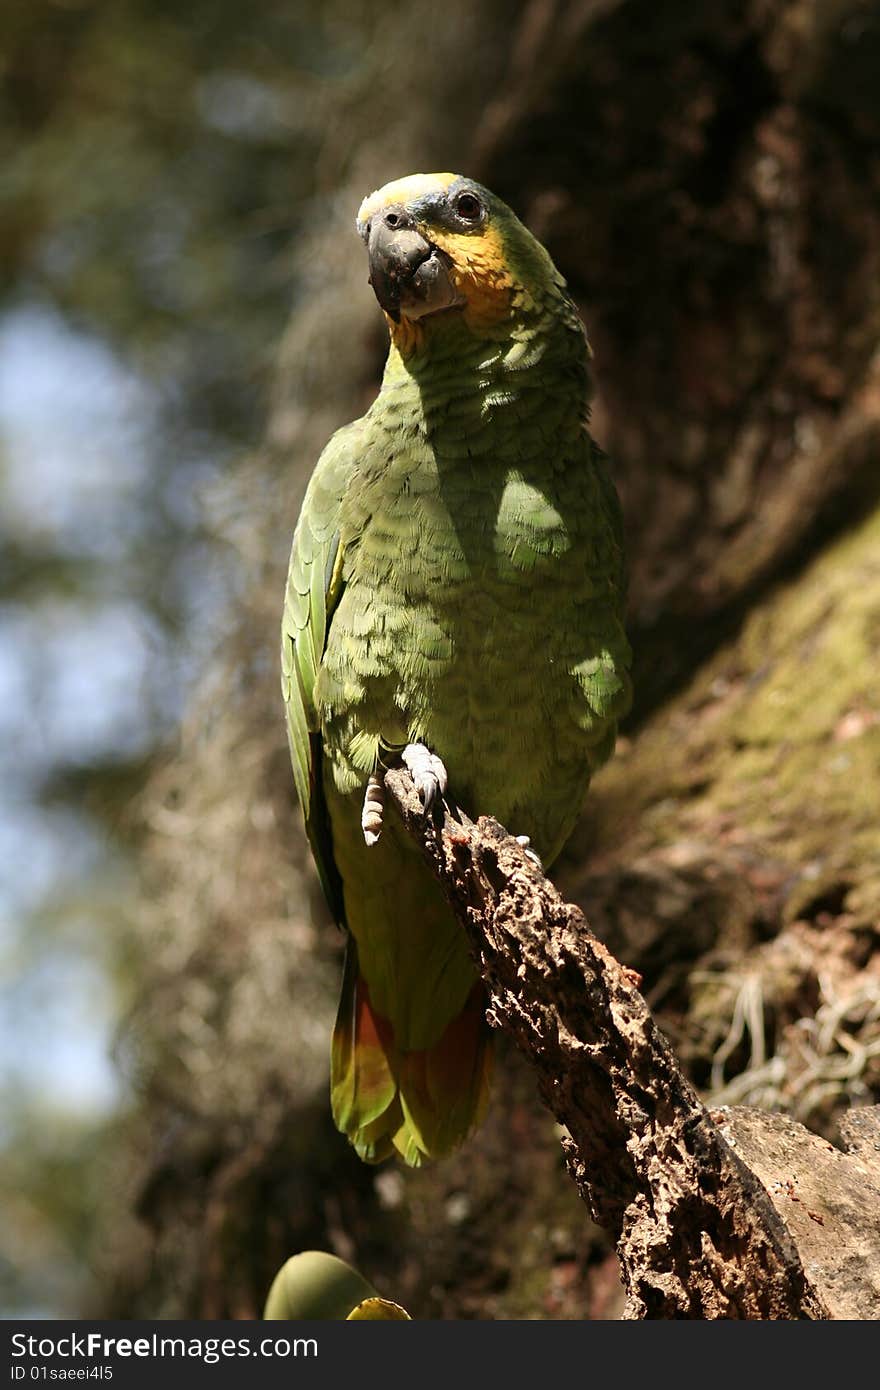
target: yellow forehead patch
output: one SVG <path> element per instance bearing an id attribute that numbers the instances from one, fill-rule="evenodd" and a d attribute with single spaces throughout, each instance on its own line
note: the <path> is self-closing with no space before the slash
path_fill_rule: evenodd
<path id="1" fill-rule="evenodd" d="M 357 222 L 359 227 L 368 221 L 375 213 L 388 206 L 411 201 L 446 189 L 461 176 L 453 173 L 445 172 L 430 174 L 415 174 L 389 183 L 372 193 L 363 200 L 358 213 Z"/>

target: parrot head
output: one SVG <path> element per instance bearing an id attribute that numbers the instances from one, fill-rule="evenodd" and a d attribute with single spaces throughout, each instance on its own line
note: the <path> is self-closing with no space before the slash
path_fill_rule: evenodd
<path id="1" fill-rule="evenodd" d="M 453 173 L 417 174 L 389 183 L 365 199 L 358 213 L 357 228 L 368 249 L 371 285 L 388 319 L 393 339 L 416 339 L 430 331 L 430 323 L 459 316 L 473 333 L 490 335 L 507 326 L 518 311 L 554 292 L 557 296 L 565 284 L 546 251 L 502 201 L 477 182 Z"/>

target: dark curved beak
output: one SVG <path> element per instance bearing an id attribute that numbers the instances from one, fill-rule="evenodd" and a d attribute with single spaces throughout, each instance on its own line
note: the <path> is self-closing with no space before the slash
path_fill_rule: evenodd
<path id="1" fill-rule="evenodd" d="M 370 281 L 380 305 L 395 322 L 399 322 L 401 299 L 411 286 L 418 268 L 432 256 L 434 248 L 421 234 L 411 227 L 397 225 L 389 226 L 383 215 L 376 215 L 370 224 L 368 242 Z"/>

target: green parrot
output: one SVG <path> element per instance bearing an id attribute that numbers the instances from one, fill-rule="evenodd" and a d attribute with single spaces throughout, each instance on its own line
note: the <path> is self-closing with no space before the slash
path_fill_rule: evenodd
<path id="1" fill-rule="evenodd" d="M 527 840 L 548 866 L 575 825 L 592 774 L 609 756 L 630 698 L 629 649 L 623 627 L 625 572 L 619 504 L 603 455 L 589 435 L 590 352 L 579 314 L 547 252 L 502 201 L 472 179 L 447 173 L 404 177 L 367 197 L 356 222 L 369 254 L 370 281 L 390 329 L 390 348 L 380 393 L 364 417 L 336 432 L 322 453 L 308 487 L 293 539 L 282 629 L 282 682 L 294 776 L 311 846 L 331 910 L 348 934 L 342 993 L 331 1047 L 331 1099 L 335 1123 L 368 1163 L 399 1153 L 410 1166 L 452 1152 L 483 1117 L 492 1059 L 484 992 L 461 929 L 418 851 L 391 817 L 383 823 L 381 771 L 395 760 L 409 765 L 426 807 L 447 785 L 471 817 L 489 813 Z"/>

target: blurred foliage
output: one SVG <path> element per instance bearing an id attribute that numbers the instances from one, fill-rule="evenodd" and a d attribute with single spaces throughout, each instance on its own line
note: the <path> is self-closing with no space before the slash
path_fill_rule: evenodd
<path id="1" fill-rule="evenodd" d="M 315 144 L 301 122 L 302 102 L 293 95 L 334 75 L 340 82 L 357 56 L 353 32 L 340 22 L 343 6 L 260 4 L 243 14 L 240 6 L 222 3 L 165 4 L 147 0 L 31 4 L 13 0 L 5 9 L 5 80 L 0 145 L 12 214 L 4 221 L 2 262 L 7 293 L 47 293 L 62 307 L 125 345 L 185 403 L 189 424 L 221 425 L 251 440 L 258 417 L 260 382 L 288 304 L 291 284 L 290 246 L 315 180 Z"/>

